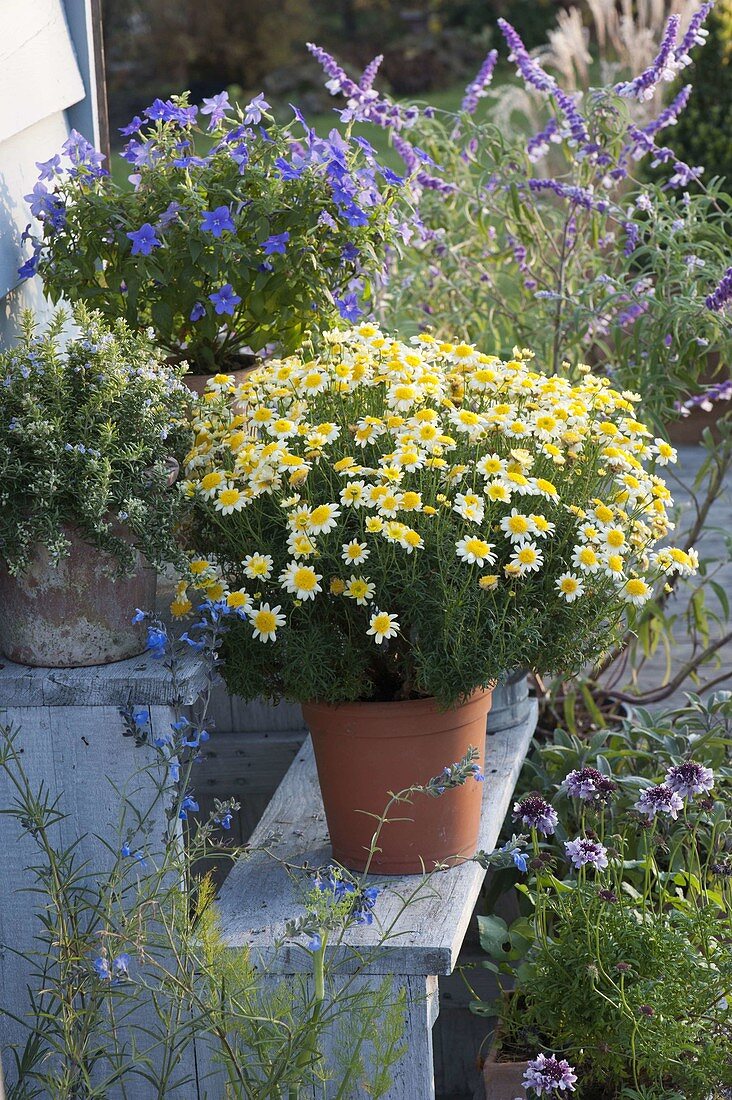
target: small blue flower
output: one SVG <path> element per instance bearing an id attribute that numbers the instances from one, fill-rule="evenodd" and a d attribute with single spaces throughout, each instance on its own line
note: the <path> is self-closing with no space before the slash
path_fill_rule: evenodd
<path id="1" fill-rule="evenodd" d="M 183 820 L 187 819 L 188 812 L 198 812 L 200 808 L 198 803 L 190 793 L 187 793 L 183 798 L 179 812 L 179 818 Z"/>
<path id="2" fill-rule="evenodd" d="M 227 314 L 233 316 L 235 310 L 235 306 L 241 302 L 241 297 L 234 292 L 233 287 L 230 283 L 226 283 L 217 291 L 209 295 L 209 300 L 213 302 L 215 307 L 215 312 L 219 315 Z"/>
<path id="3" fill-rule="evenodd" d="M 119 132 L 124 136 L 130 136 L 140 131 L 144 125 L 144 121 L 140 116 L 136 115 L 127 126 L 119 128 Z"/>
<path id="4" fill-rule="evenodd" d="M 194 305 L 190 313 L 189 318 L 192 322 L 196 322 L 206 315 L 206 307 L 198 300 Z"/>
<path id="5" fill-rule="evenodd" d="M 144 621 L 147 617 L 147 613 L 138 608 L 135 609 L 135 614 L 131 620 L 133 624 L 137 624 Z"/>
<path id="6" fill-rule="evenodd" d="M 320 950 L 322 946 L 322 940 L 320 935 L 316 933 L 312 935 L 307 944 L 307 949 L 312 952 L 316 952 Z"/>
<path id="7" fill-rule="evenodd" d="M 523 873 L 527 873 L 528 863 L 526 854 L 518 850 L 514 850 L 511 854 L 513 862 L 517 869 Z"/>
<path id="8" fill-rule="evenodd" d="M 61 162 L 59 153 L 54 155 L 47 162 L 36 162 L 36 166 L 40 171 L 39 180 L 53 180 L 61 171 Z"/>
<path id="9" fill-rule="evenodd" d="M 227 110 L 231 110 L 231 106 L 227 91 L 224 91 L 212 97 L 204 97 L 201 109 L 201 114 L 210 116 L 209 126 L 209 130 L 213 129 L 225 116 Z"/>
<path id="10" fill-rule="evenodd" d="M 113 977 L 117 979 L 123 978 L 129 978 L 129 968 L 131 960 L 129 954 L 122 953 L 114 958 L 111 965 Z"/>
<path id="11" fill-rule="evenodd" d="M 264 98 L 263 94 L 259 93 L 244 109 L 244 121 L 246 125 L 254 125 L 260 122 L 263 113 L 269 109 L 270 105 Z"/>
<path id="12" fill-rule="evenodd" d="M 133 712 L 132 717 L 133 722 L 139 727 L 145 726 L 148 722 L 149 716 L 148 710 L 141 709 Z"/>
<path id="13" fill-rule="evenodd" d="M 224 232 L 233 232 L 235 229 L 235 225 L 231 217 L 229 206 L 222 205 L 211 211 L 204 212 L 201 224 L 201 229 L 206 232 L 210 232 L 215 238 L 220 238 Z"/>
<path id="14" fill-rule="evenodd" d="M 355 322 L 362 316 L 364 311 L 360 308 L 357 295 L 354 293 L 347 293 L 341 298 L 335 298 L 335 303 L 342 318 L 348 321 Z"/>
<path id="15" fill-rule="evenodd" d="M 34 252 L 32 256 L 27 259 L 17 270 L 18 276 L 22 279 L 32 278 L 37 272 L 37 267 L 39 259 L 39 253 Z"/>
<path id="16" fill-rule="evenodd" d="M 161 628 L 152 626 L 148 626 L 147 635 L 147 647 L 151 652 L 152 658 L 162 658 L 165 654 L 168 640 L 166 632 Z"/>
<path id="17" fill-rule="evenodd" d="M 155 248 L 161 247 L 161 243 L 157 238 L 154 227 L 149 223 L 146 222 L 137 230 L 127 233 L 126 236 L 131 240 L 132 244 L 131 255 L 150 255 Z"/>
<path id="18" fill-rule="evenodd" d="M 105 980 L 110 980 L 112 976 L 110 965 L 108 959 L 104 956 L 100 956 L 93 961 L 93 966 L 99 978 Z"/>
<path id="19" fill-rule="evenodd" d="M 286 230 L 284 233 L 272 235 L 264 241 L 262 246 L 265 255 L 271 255 L 276 253 L 283 254 L 286 252 L 286 248 L 290 238 L 290 233 Z"/>

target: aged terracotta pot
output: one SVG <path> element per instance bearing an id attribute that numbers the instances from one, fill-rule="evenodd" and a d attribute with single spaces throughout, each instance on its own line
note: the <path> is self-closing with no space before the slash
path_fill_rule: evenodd
<path id="1" fill-rule="evenodd" d="M 483 1068 L 483 1077 L 485 1092 L 485 1100 L 512 1100 L 525 1095 L 522 1083 L 524 1075 L 528 1067 L 528 1061 L 512 1062 L 501 1062 L 497 1061 L 498 1051 L 496 1047 L 492 1047 Z"/>
<path id="2" fill-rule="evenodd" d="M 55 566 L 44 547 L 37 547 L 28 569 L 18 577 L 12 576 L 0 561 L 0 651 L 13 662 L 40 667 L 76 667 L 110 663 L 139 655 L 146 648 L 146 631 L 143 624 L 132 624 L 131 620 L 136 608 L 149 609 L 154 607 L 157 575 L 138 552 L 136 570 L 130 577 L 120 577 L 115 573 L 116 559 L 83 541 L 72 526 L 63 529 L 71 543 L 70 553 Z"/>
<path id="3" fill-rule="evenodd" d="M 423 783 L 463 757 L 471 745 L 478 750 L 481 767 L 484 760 L 486 721 L 491 704 L 491 691 L 477 691 L 464 705 L 441 712 L 433 698 L 387 703 L 354 703 L 335 706 L 313 703 L 303 705 L 303 715 L 312 735 L 320 784 L 335 860 L 354 870 L 363 871 L 377 822 L 367 814 L 382 815 L 392 792 L 397 792 L 414 784 Z M 391 811 L 391 821 L 382 828 L 378 851 L 369 868 L 379 874 L 409 874 L 431 869 L 436 862 L 459 862 L 460 857 L 471 857 L 476 850 L 484 784 L 472 781 L 437 798 L 416 794 L 411 804 L 400 804 Z"/>
<path id="4" fill-rule="evenodd" d="M 183 383 L 193 392 L 200 396 L 205 393 L 207 384 L 212 376 L 211 374 L 202 374 L 188 373 L 182 376 Z M 236 385 L 240 385 L 258 364 L 254 364 L 250 367 L 230 371 L 228 370 L 220 372 L 233 376 Z"/>

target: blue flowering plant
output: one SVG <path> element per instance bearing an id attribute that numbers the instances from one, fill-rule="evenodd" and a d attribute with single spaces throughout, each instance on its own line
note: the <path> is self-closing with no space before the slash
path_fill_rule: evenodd
<path id="1" fill-rule="evenodd" d="M 27 197 L 36 227 L 26 233 L 33 251 L 21 268 L 22 276 L 40 275 L 51 298 L 88 302 L 110 319 L 123 317 L 135 331 L 151 326 L 157 341 L 175 361 L 187 360 L 191 370 L 206 374 L 247 365 L 246 355 L 273 346 L 282 354 L 290 351 L 326 320 L 330 323 L 340 315 L 353 322 L 367 307 L 389 243 L 395 243 L 401 231 L 393 203 L 402 192 L 402 178 L 380 163 L 368 140 L 334 130 L 321 139 L 297 109 L 288 125 L 277 124 L 261 94 L 244 107 L 232 107 L 225 92 L 205 100 L 199 109 L 184 95 L 156 101 L 122 131 L 129 139 L 121 155 L 129 165 L 131 186 L 116 182 L 104 167 L 102 156 L 74 131 L 60 153 L 40 165 L 41 177 Z"/>
<path id="2" fill-rule="evenodd" d="M 417 213 L 409 246 L 392 268 L 381 297 L 382 315 L 388 322 L 429 327 L 440 337 L 459 330 L 505 354 L 516 344 L 534 348 L 541 368 L 562 373 L 581 360 L 600 364 L 619 387 L 641 392 L 647 414 L 672 418 L 714 362 L 710 352 L 730 353 L 732 336 L 725 310 L 732 298 L 729 237 L 730 198 L 723 180 L 704 181 L 703 165 L 687 165 L 674 151 L 668 134 L 694 92 L 687 84 L 664 107 L 664 90 L 683 75 L 695 46 L 702 41 L 710 2 L 671 17 L 654 61 L 639 75 L 597 88 L 569 91 L 527 50 L 515 29 L 503 19 L 498 23 L 518 80 L 495 88 L 492 83 L 499 52 L 492 49 L 456 112 L 399 106 L 382 97 L 374 104 L 323 50 L 315 53 L 327 73 L 329 90 L 347 97 L 345 116 L 385 128 L 410 177 Z"/>
<path id="3" fill-rule="evenodd" d="M 617 734 L 600 731 L 591 742 L 560 736 L 558 744 L 541 747 L 529 765 L 527 782 L 540 784 L 515 802 L 511 822 L 530 837 L 524 849 L 529 871 L 525 878 L 515 857 L 510 875 L 516 881 L 523 912 L 511 926 L 494 915 L 479 918 L 482 944 L 492 957 L 490 968 L 515 980 L 515 994 L 498 1002 L 506 1057 L 520 1058 L 540 1047 L 577 1068 L 573 1090 L 584 1100 L 637 1096 L 665 1100 L 672 1095 L 703 1100 L 732 1083 L 730 992 L 732 988 L 732 958 L 729 753 L 732 712 L 730 692 L 719 692 L 706 702 L 691 697 L 688 707 L 657 717 L 644 713 Z M 499 854 L 481 858 L 494 866 Z M 492 1006 L 477 1005 L 478 1010 L 493 1013 Z"/>
<path id="4" fill-rule="evenodd" d="M 123 572 L 134 565 L 134 545 L 140 549 L 152 565 L 160 566 L 180 560 L 175 530 L 183 515 L 185 499 L 174 483 L 178 461 L 190 441 L 185 422 L 188 393 L 180 381 L 180 371 L 169 367 L 146 335 L 132 332 L 121 318 L 110 327 L 101 316 L 80 304 L 74 312 L 75 335 L 64 328 L 69 318 L 59 311 L 46 329 L 40 329 L 30 311 L 24 315 L 18 340 L 0 355 L 0 558 L 12 574 L 24 571 L 36 546 L 43 546 L 55 561 L 68 553 L 70 526 L 87 542 L 111 554 Z"/>

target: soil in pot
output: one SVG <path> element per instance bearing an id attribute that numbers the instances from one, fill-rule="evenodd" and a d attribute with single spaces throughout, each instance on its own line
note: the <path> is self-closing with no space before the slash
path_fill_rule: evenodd
<path id="1" fill-rule="evenodd" d="M 148 609 L 155 606 L 156 573 L 138 552 L 136 571 L 130 576 L 119 576 L 115 558 L 83 541 L 73 527 L 66 527 L 65 532 L 71 543 L 70 553 L 55 565 L 44 547 L 37 547 L 27 571 L 17 577 L 11 575 L 0 561 L 0 651 L 13 662 L 38 667 L 79 667 L 110 663 L 139 655 L 146 647 L 146 630 L 144 624 L 133 624 L 131 620 L 136 608 Z"/>
<path id="2" fill-rule="evenodd" d="M 381 703 L 357 703 L 334 706 L 316 703 L 303 705 L 303 715 L 312 735 L 319 778 L 335 860 L 356 871 L 364 870 L 377 820 L 384 812 L 391 794 L 417 784 L 422 784 L 465 755 L 471 746 L 477 748 L 481 767 L 484 759 L 486 721 L 491 702 L 490 691 L 478 691 L 463 706 L 441 711 L 433 698 Z M 474 854 L 477 844 L 484 785 L 471 779 L 462 786 L 436 798 L 416 793 L 410 803 L 394 805 L 379 837 L 379 848 L 370 863 L 370 870 L 380 874 L 417 874 L 432 869 L 436 863 L 455 863 Z"/>

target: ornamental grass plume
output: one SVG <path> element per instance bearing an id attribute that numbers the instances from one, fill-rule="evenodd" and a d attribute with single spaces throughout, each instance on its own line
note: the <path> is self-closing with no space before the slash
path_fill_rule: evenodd
<path id="1" fill-rule="evenodd" d="M 526 349 L 505 362 L 464 342 L 440 342 L 425 334 L 403 344 L 368 323 L 324 335 L 324 351 L 273 361 L 238 386 L 224 376 L 213 379 L 192 420 L 196 440 L 186 460 L 184 489 L 195 509 L 190 584 L 196 590 L 239 609 L 239 624 L 227 637 L 226 668 L 230 686 L 242 694 L 336 701 L 433 695 L 449 705 L 519 666 L 570 670 L 609 644 L 616 630 L 652 597 L 655 582 L 695 569 L 695 555 L 657 545 L 669 533 L 670 492 L 655 470 L 675 458 L 673 450 L 635 418 L 636 394 L 618 392 L 583 367 L 576 382 L 540 374 Z"/>

